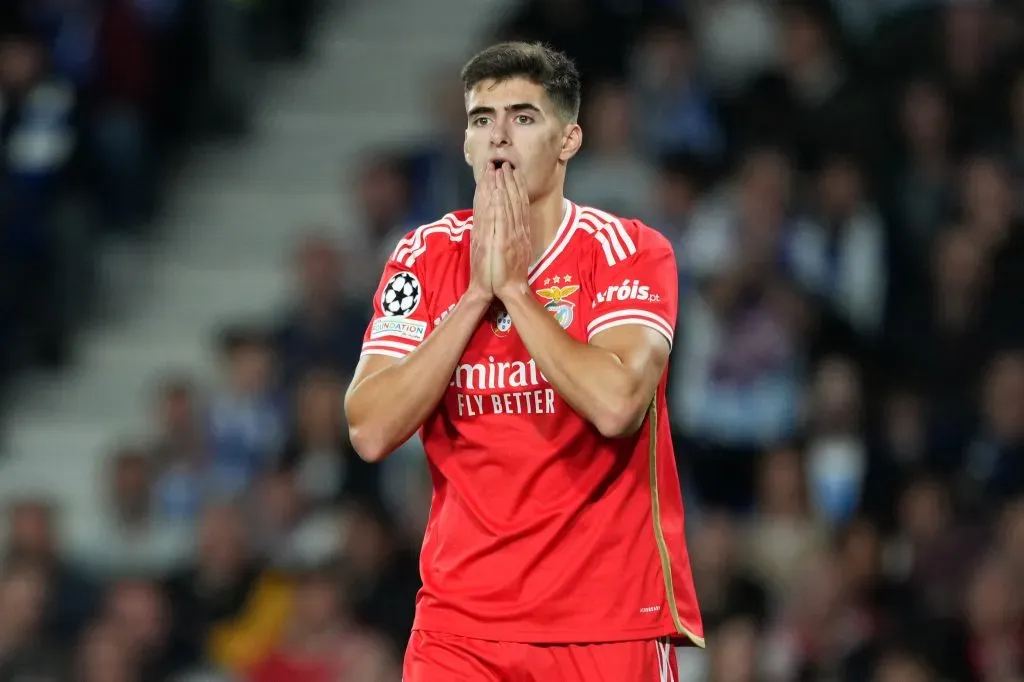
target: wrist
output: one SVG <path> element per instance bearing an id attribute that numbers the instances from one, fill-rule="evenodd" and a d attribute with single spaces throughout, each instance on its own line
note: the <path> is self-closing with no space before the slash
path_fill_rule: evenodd
<path id="1" fill-rule="evenodd" d="M 470 311 L 477 312 L 481 315 L 485 312 L 490 305 L 493 299 L 493 293 L 471 285 L 462 296 L 459 303 Z"/>

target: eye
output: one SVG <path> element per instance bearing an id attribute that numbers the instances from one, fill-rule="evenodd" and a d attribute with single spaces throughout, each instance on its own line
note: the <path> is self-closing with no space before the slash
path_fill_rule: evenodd
<path id="1" fill-rule="evenodd" d="M 533 123 L 534 121 L 533 117 L 525 114 L 520 114 L 515 117 L 515 123 L 522 125 L 528 125 Z"/>
<path id="2" fill-rule="evenodd" d="M 473 127 L 482 127 L 488 124 L 491 120 L 487 117 L 477 117 L 470 122 Z"/>

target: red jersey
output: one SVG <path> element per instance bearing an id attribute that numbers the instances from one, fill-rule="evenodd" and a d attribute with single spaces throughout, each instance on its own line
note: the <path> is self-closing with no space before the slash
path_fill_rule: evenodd
<path id="1" fill-rule="evenodd" d="M 420 430 L 435 489 L 421 555 L 422 589 L 418 595 L 415 628 L 483 639 L 538 643 L 595 643 L 657 638 L 668 634 L 703 646 L 703 632 L 685 544 L 681 493 L 671 441 L 663 375 L 643 426 L 633 437 L 606 439 L 559 396 L 530 357 L 509 316 L 496 306 L 476 331 L 463 354 L 442 401 Z M 673 250 L 664 236 L 642 223 L 567 202 L 565 216 L 552 242 L 527 276 L 537 298 L 573 338 L 585 343 L 603 330 L 622 325 L 644 325 L 664 335 L 671 343 L 676 322 L 678 277 Z M 411 352 L 437 327 L 467 289 L 470 279 L 470 235 L 473 213 L 467 209 L 415 230 L 400 241 L 387 264 L 375 298 L 375 312 L 364 339 L 362 355 L 379 354 L 399 358 Z"/>

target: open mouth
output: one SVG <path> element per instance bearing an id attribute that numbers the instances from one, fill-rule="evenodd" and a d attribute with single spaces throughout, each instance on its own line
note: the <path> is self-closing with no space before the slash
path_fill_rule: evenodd
<path id="1" fill-rule="evenodd" d="M 495 159 L 491 161 L 491 162 L 495 170 L 500 170 L 505 163 L 508 163 L 511 169 L 514 170 L 515 166 L 512 162 L 506 159 Z"/>

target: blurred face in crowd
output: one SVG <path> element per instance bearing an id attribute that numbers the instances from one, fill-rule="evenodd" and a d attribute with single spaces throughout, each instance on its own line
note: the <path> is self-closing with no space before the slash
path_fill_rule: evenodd
<path id="1" fill-rule="evenodd" d="M 753 682 L 757 676 L 757 668 L 759 635 L 755 623 L 747 619 L 737 618 L 726 622 L 715 631 L 715 646 L 711 649 L 710 678 L 716 682 Z"/>
<path id="2" fill-rule="evenodd" d="M 156 585 L 142 580 L 128 580 L 115 584 L 108 595 L 107 612 L 113 622 L 117 624 L 136 647 L 145 651 L 160 650 L 166 643 L 168 620 L 167 606 L 162 595 Z"/>
<path id="3" fill-rule="evenodd" d="M 263 343 L 248 343 L 233 350 L 228 357 L 229 380 L 234 390 L 244 396 L 258 397 L 266 392 L 269 388 L 274 366 L 274 358 L 271 349 Z"/>
<path id="4" fill-rule="evenodd" d="M 654 202 L 662 216 L 670 220 L 685 220 L 691 213 L 699 197 L 699 193 L 694 182 L 682 173 L 662 171 L 657 178 L 654 188 Z"/>
<path id="5" fill-rule="evenodd" d="M 797 8 L 792 8 L 783 12 L 783 62 L 787 70 L 796 70 L 807 67 L 828 54 L 828 40 L 824 28 L 816 18 L 807 12 Z"/>
<path id="6" fill-rule="evenodd" d="M 312 308 L 314 312 L 329 306 L 334 303 L 338 296 L 341 279 L 340 265 L 341 255 L 333 243 L 325 237 L 309 237 L 299 250 L 296 259 L 299 286 L 306 305 Z"/>
<path id="7" fill-rule="evenodd" d="M 993 17 L 991 10 L 986 3 L 958 2 L 947 5 L 945 18 L 946 40 L 946 57 L 954 75 L 969 86 L 978 77 L 988 64 L 993 40 L 991 21 Z"/>
<path id="8" fill-rule="evenodd" d="M 792 170 L 789 161 L 784 154 L 772 149 L 754 150 L 747 158 L 741 169 L 739 179 L 740 201 L 739 206 L 746 235 L 749 239 L 757 244 L 763 244 L 773 252 L 790 198 L 792 182 Z"/>
<path id="9" fill-rule="evenodd" d="M 387 529 L 369 512 L 357 506 L 352 506 L 342 512 L 340 520 L 341 527 L 340 536 L 345 538 L 342 554 L 347 563 L 357 572 L 365 575 L 380 569 L 387 556 L 390 542 Z"/>
<path id="10" fill-rule="evenodd" d="M 697 526 L 695 535 L 692 539 L 693 551 L 690 558 L 694 565 L 694 570 L 703 576 L 714 575 L 724 578 L 731 566 L 736 538 L 736 531 L 733 523 L 727 514 L 714 512 L 704 515 Z"/>
<path id="11" fill-rule="evenodd" d="M 658 85 L 679 83 L 686 80 L 694 69 L 694 49 L 689 35 L 680 28 L 672 26 L 657 26 L 646 34 L 638 47 L 638 78 Z"/>
<path id="12" fill-rule="evenodd" d="M 343 414 L 342 404 L 343 390 L 342 382 L 330 371 L 313 372 L 305 378 L 299 390 L 297 411 L 302 430 L 306 439 L 334 439 L 340 432 L 341 421 Z M 330 445 L 331 443 L 318 443 L 314 445 Z"/>
<path id="13" fill-rule="evenodd" d="M 386 232 L 396 227 L 406 214 L 408 202 L 408 186 L 405 178 L 397 163 L 391 159 L 378 158 L 369 160 L 362 171 L 358 184 L 359 196 L 364 216 L 371 228 L 376 231 L 375 237 L 379 238 L 384 237 Z"/>
<path id="14" fill-rule="evenodd" d="M 8 636 L 12 633 L 30 635 L 41 626 L 47 603 L 47 578 L 42 568 L 26 562 L 9 570 L 8 574 L 0 578 L 0 623 Z"/>
<path id="15" fill-rule="evenodd" d="M 874 526 L 865 522 L 855 522 L 847 531 L 840 552 L 840 560 L 842 564 L 843 576 L 848 586 L 855 588 L 865 587 L 871 585 L 879 574 L 881 558 L 881 541 L 878 533 Z"/>
<path id="16" fill-rule="evenodd" d="M 933 277 L 940 301 L 952 297 L 960 298 L 977 290 L 983 282 L 987 274 L 985 266 L 984 255 L 977 241 L 965 230 L 954 228 L 939 236 L 934 247 L 933 260 Z"/>
<path id="17" fill-rule="evenodd" d="M 927 667 L 918 659 L 912 656 L 899 653 L 884 655 L 876 668 L 871 682 L 931 682 L 934 678 Z"/>
<path id="18" fill-rule="evenodd" d="M 993 157 L 977 156 L 967 160 L 964 166 L 962 176 L 962 199 L 965 215 L 965 227 L 980 240 L 984 246 L 993 246 L 1002 240 L 1008 232 L 1015 207 L 1013 191 L 1008 172 L 1004 165 Z"/>
<path id="19" fill-rule="evenodd" d="M 40 44 L 30 39 L 22 38 L 12 38 L 0 42 L 0 88 L 10 91 L 19 92 L 26 90 L 33 85 L 40 75 L 43 64 L 43 52 Z"/>
<path id="20" fill-rule="evenodd" d="M 1014 79 L 1010 97 L 1010 111 L 1013 128 L 1016 135 L 1019 138 L 1024 135 L 1024 69 L 1019 69 Z"/>
<path id="21" fill-rule="evenodd" d="M 113 479 L 113 493 L 115 505 L 122 516 L 129 519 L 140 519 L 146 517 L 149 511 L 150 489 L 150 474 L 148 462 L 144 455 L 137 453 L 126 453 L 119 456 L 114 464 Z"/>
<path id="22" fill-rule="evenodd" d="M 51 509 L 45 503 L 29 502 L 17 504 L 12 511 L 10 522 L 10 536 L 9 540 L 11 548 L 17 552 L 44 558 L 52 557 L 55 545 L 54 533 Z"/>
<path id="23" fill-rule="evenodd" d="M 541 86 L 522 78 L 512 78 L 503 81 L 485 80 L 466 93 L 465 100 L 468 119 L 464 147 L 466 160 L 479 183 L 488 165 L 500 159 L 509 162 L 523 176 L 531 202 L 560 190 L 564 183 L 565 165 L 578 151 L 582 143 L 582 130 L 577 124 L 564 121 Z"/>
<path id="24" fill-rule="evenodd" d="M 855 428 L 859 423 L 861 412 L 861 391 L 859 374 L 855 366 L 846 358 L 832 357 L 822 361 L 817 370 L 811 390 L 811 398 L 814 421 L 818 428 L 827 431 L 841 431 Z"/>
<path id="25" fill-rule="evenodd" d="M 587 108 L 586 119 L 592 147 L 596 153 L 615 154 L 628 152 L 631 144 L 631 118 L 629 93 L 623 85 L 609 82 L 599 86 L 592 94 Z"/>
<path id="26" fill-rule="evenodd" d="M 900 458 L 911 458 L 921 455 L 927 444 L 927 421 L 924 405 L 920 396 L 910 391 L 901 390 L 890 394 L 887 398 L 883 412 L 883 435 L 890 450 Z"/>
<path id="27" fill-rule="evenodd" d="M 948 144 L 949 124 L 949 110 L 944 95 L 935 83 L 924 80 L 912 82 L 903 94 L 901 117 L 902 133 L 912 152 L 916 154 L 945 152 Z"/>
<path id="28" fill-rule="evenodd" d="M 198 534 L 198 549 L 200 566 L 209 572 L 224 576 L 230 576 L 241 567 L 246 558 L 245 531 L 240 512 L 232 506 L 223 505 L 211 507 L 205 510 L 200 523 Z"/>
<path id="29" fill-rule="evenodd" d="M 104 623 L 92 627 L 80 641 L 77 663 L 79 678 L 87 682 L 127 682 L 135 679 L 134 668 L 134 654 L 120 628 L 110 624 Z"/>
<path id="30" fill-rule="evenodd" d="M 992 435 L 1005 443 L 1017 443 L 1024 437 L 1024 356 L 1013 353 L 1006 353 L 996 358 L 989 370 L 985 384 L 984 405 L 987 425 Z"/>
<path id="31" fill-rule="evenodd" d="M 158 413 L 157 417 L 165 435 L 173 437 L 190 434 L 193 430 L 195 413 L 194 394 L 192 387 L 184 381 L 173 380 L 161 389 L 157 407 Z"/>
<path id="32" fill-rule="evenodd" d="M 1006 505 L 1001 516 L 1000 525 L 1000 541 L 1001 547 L 1008 560 L 1019 573 L 1024 570 L 1024 497 L 1019 497 Z"/>
<path id="33" fill-rule="evenodd" d="M 911 484 L 904 492 L 899 502 L 898 509 L 899 523 L 901 534 L 914 544 L 923 545 L 938 539 L 947 527 L 950 517 L 950 504 L 947 490 L 938 480 L 922 479 Z"/>
<path id="34" fill-rule="evenodd" d="M 337 625 L 340 596 L 339 578 L 325 574 L 308 577 L 300 586 L 296 594 L 295 613 L 300 629 L 307 633 L 314 633 L 321 632 Z"/>
<path id="35" fill-rule="evenodd" d="M 839 219 L 849 216 L 858 206 L 862 199 L 864 190 L 862 177 L 859 168 L 853 160 L 847 157 L 833 157 L 818 174 L 818 196 L 821 207 L 827 217 Z"/>
<path id="36" fill-rule="evenodd" d="M 798 583 L 803 588 L 792 592 L 794 612 L 796 618 L 804 628 L 813 630 L 819 628 L 827 627 L 841 605 L 844 595 L 843 577 L 841 568 L 835 557 L 823 556 L 809 560 L 800 566 L 804 573 Z"/>
<path id="37" fill-rule="evenodd" d="M 272 474 L 266 478 L 262 486 L 262 506 L 274 526 L 278 528 L 290 528 L 300 517 L 302 510 L 302 501 L 293 477 L 288 474 Z"/>
<path id="38" fill-rule="evenodd" d="M 1009 567 L 999 559 L 991 558 L 981 564 L 972 579 L 967 594 L 966 608 L 968 621 L 975 635 L 981 637 L 1004 635 L 1008 628 L 1020 628 L 1019 620 L 1021 615 L 1020 592 L 1015 577 Z"/>
<path id="39" fill-rule="evenodd" d="M 788 519 L 802 519 L 806 513 L 806 503 L 804 485 L 804 471 L 801 456 L 793 449 L 780 449 L 769 452 L 763 459 L 760 476 L 759 491 L 759 513 L 765 516 Z"/>

